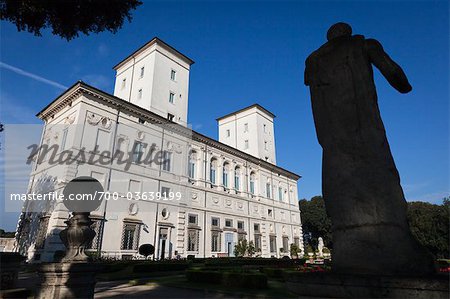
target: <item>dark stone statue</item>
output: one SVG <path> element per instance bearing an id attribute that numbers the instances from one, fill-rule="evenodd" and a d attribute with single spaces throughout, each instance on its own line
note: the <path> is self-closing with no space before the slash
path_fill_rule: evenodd
<path id="1" fill-rule="evenodd" d="M 334 271 L 338 273 L 371 274 L 404 274 L 423 275 L 434 271 L 432 258 L 412 236 L 407 222 L 406 211 L 407 206 L 400 183 L 400 179 L 391 153 L 378 107 L 376 90 L 373 78 L 372 64 L 376 66 L 392 86 L 401 93 L 408 93 L 412 89 L 403 71 L 384 51 L 380 43 L 373 39 L 367 39 L 361 35 L 352 35 L 352 28 L 346 23 L 337 23 L 328 30 L 327 37 L 328 41 L 306 59 L 305 82 L 310 88 L 313 114 L 318 140 L 323 149 L 323 162 L 322 187 L 327 211 L 332 221 L 333 247 L 332 255 Z"/>

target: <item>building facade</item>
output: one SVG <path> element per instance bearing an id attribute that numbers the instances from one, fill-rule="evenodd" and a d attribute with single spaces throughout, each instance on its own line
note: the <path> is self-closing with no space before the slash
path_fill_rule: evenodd
<path id="1" fill-rule="evenodd" d="M 139 257 L 138 248 L 143 244 L 155 245 L 155 259 L 161 259 L 190 256 L 211 257 L 233 256 L 234 247 L 241 238 L 254 242 L 258 255 L 264 257 L 281 257 L 289 254 L 290 244 L 297 244 L 303 251 L 303 242 L 297 188 L 298 175 L 276 165 L 273 114 L 259 105 L 254 105 L 218 119 L 219 127 L 219 141 L 190 130 L 187 125 L 189 71 L 193 61 L 159 39 L 155 38 L 114 67 L 116 71 L 114 96 L 82 82 L 76 83 L 41 111 L 37 116 L 45 122 L 40 146 L 57 146 L 55 152 L 43 149 L 35 156 L 28 191 L 36 193 L 61 192 L 69 181 L 80 176 L 89 176 L 99 180 L 108 196 L 91 215 L 97 235 L 89 247 L 104 256 L 123 259 Z M 16 249 L 34 261 L 52 261 L 64 248 L 59 238 L 59 232 L 66 227 L 69 212 L 61 202 L 26 202 L 18 224 Z M 116 152 L 127 154 L 127 164 L 112 158 Z M 36 204 L 41 205 L 36 213 Z"/>

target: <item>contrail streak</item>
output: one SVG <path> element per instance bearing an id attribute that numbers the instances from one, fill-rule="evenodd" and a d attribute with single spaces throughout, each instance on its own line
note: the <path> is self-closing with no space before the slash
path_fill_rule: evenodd
<path id="1" fill-rule="evenodd" d="M 60 89 L 67 89 L 67 87 L 63 85 L 56 82 L 31 73 L 16 67 L 10 65 L 0 61 L 0 67 L 7 69 L 16 73 L 30 78 L 43 83 L 53 86 Z"/>

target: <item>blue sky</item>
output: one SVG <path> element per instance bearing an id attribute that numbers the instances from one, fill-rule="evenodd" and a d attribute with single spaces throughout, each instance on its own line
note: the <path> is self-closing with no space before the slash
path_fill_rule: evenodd
<path id="1" fill-rule="evenodd" d="M 325 42 L 326 29 L 335 22 L 344 21 L 351 24 L 355 33 L 378 39 L 392 58 L 403 67 L 413 87 L 413 92 L 405 95 L 398 94 L 375 70 L 375 77 L 382 116 L 407 199 L 440 203 L 443 197 L 449 195 L 449 15 L 448 1 L 367 1 L 221 2 L 146 2 L 133 13 L 133 21 L 127 24 L 115 35 L 108 32 L 79 38 L 68 42 L 44 30 L 42 38 L 25 32 L 17 32 L 13 24 L 1 22 L 0 94 L 1 104 L 1 121 L 5 123 L 40 123 L 34 115 L 63 91 L 62 87 L 71 85 L 80 79 L 112 94 L 114 82 L 113 66 L 156 35 L 197 62 L 191 67 L 189 101 L 189 121 L 195 130 L 212 137 L 218 136 L 215 118 L 257 102 L 278 116 L 275 121 L 277 164 L 303 176 L 299 183 L 299 198 L 308 198 L 321 193 L 321 149 L 316 139 L 310 104 L 309 91 L 303 84 L 304 61 L 309 54 Z M 1 227 L 15 229 L 17 214 L 3 212 L 0 207 Z"/>

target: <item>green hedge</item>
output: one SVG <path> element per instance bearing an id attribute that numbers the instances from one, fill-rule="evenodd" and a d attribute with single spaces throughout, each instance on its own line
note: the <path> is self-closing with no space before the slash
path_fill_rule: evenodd
<path id="1" fill-rule="evenodd" d="M 221 284 L 227 287 L 248 288 L 255 289 L 263 288 L 267 288 L 267 276 L 261 273 L 242 272 L 231 272 L 225 271 L 225 272 L 206 270 L 187 270 L 186 273 L 187 280 L 191 282 L 202 283 L 217 284 Z"/>
<path id="2" fill-rule="evenodd" d="M 168 271 L 182 271 L 188 268 L 190 264 L 189 262 L 184 261 L 182 262 L 152 262 L 134 265 L 133 270 L 134 273 L 159 272 Z"/>
<path id="3" fill-rule="evenodd" d="M 285 271 L 284 269 L 280 268 L 265 268 L 261 269 L 261 271 L 268 276 L 267 277 L 273 278 L 281 280 L 283 280 L 283 274 Z"/>
<path id="4" fill-rule="evenodd" d="M 191 282 L 202 283 L 216 284 L 220 284 L 221 282 L 222 277 L 222 273 L 217 271 L 195 270 L 187 270 L 186 273 L 187 280 Z"/>
<path id="5" fill-rule="evenodd" d="M 282 268 L 288 267 L 292 267 L 305 264 L 305 259 L 287 259 L 265 258 L 234 258 L 226 257 L 224 258 L 214 258 L 206 259 L 204 263 L 205 263 L 205 267 L 227 267 L 232 266 L 230 267 L 239 266 L 270 266 Z"/>

